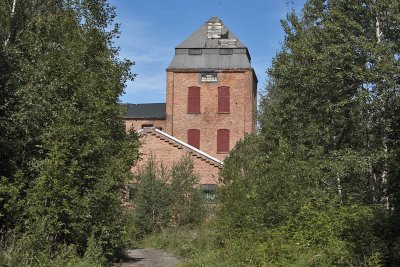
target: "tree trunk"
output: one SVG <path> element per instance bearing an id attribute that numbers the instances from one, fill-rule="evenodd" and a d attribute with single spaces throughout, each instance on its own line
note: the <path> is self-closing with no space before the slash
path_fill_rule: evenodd
<path id="1" fill-rule="evenodd" d="M 340 204 L 343 204 L 342 193 L 341 181 L 339 173 L 337 173 L 337 187 L 338 193 L 340 200 Z"/>
<path id="2" fill-rule="evenodd" d="M 386 111 L 384 97 L 385 93 L 384 91 L 380 92 L 378 90 L 378 97 L 380 113 L 381 127 L 382 145 L 384 161 L 383 165 L 384 164 L 381 176 L 382 190 L 383 195 L 382 198 L 382 203 L 388 210 L 390 205 L 389 203 L 388 188 L 387 190 L 388 185 L 387 176 L 387 169 L 388 151 L 387 140 L 386 125 L 384 117 L 385 111 Z M 376 22 L 375 23 L 375 33 L 378 47 L 380 45 L 383 33 L 381 27 L 381 21 L 378 13 L 375 18 Z M 378 56 L 378 60 L 381 60 L 380 56 Z M 378 1 L 374 1 L 375 4 Z"/>
<path id="3" fill-rule="evenodd" d="M 11 27 L 14 15 L 15 15 L 16 3 L 17 0 L 13 0 L 12 8 L 11 12 L 10 21 L 10 25 L 8 35 L 6 40 L 5 40 L 3 49 L 6 50 L 9 44 L 11 36 Z"/>

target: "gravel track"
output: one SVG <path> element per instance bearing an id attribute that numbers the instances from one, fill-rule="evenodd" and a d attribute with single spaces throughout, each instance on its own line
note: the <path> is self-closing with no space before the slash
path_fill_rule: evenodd
<path id="1" fill-rule="evenodd" d="M 173 255 L 173 254 L 165 252 L 160 250 L 152 249 L 144 248 L 146 249 L 136 249 L 127 251 L 127 257 L 122 266 L 125 267 L 173 267 L 178 265 L 183 260 L 178 258 Z"/>

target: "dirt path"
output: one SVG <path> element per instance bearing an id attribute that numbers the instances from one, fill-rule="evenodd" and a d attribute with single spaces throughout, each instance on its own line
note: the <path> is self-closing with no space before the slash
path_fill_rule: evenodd
<path id="1" fill-rule="evenodd" d="M 132 250 L 127 250 L 127 258 L 122 265 L 124 267 L 173 267 L 178 265 L 183 259 L 179 259 L 172 254 L 162 251 L 154 249 L 136 249 Z"/>

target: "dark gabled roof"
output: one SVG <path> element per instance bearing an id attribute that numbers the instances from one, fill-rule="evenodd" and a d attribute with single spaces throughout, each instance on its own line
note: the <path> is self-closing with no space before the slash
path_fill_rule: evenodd
<path id="1" fill-rule="evenodd" d="M 124 104 L 127 108 L 126 112 L 124 116 L 125 119 L 165 119 L 166 117 L 166 103 L 148 103 L 146 104 Z"/>
<path id="2" fill-rule="evenodd" d="M 217 17 L 212 17 L 197 30 L 175 48 L 175 55 L 167 69 L 168 70 L 190 69 L 205 70 L 211 70 L 215 69 L 219 70 L 230 69 L 252 69 L 250 56 L 247 48 L 223 22 Z M 189 54 L 195 50 L 202 50 L 197 52 L 197 54 Z"/>

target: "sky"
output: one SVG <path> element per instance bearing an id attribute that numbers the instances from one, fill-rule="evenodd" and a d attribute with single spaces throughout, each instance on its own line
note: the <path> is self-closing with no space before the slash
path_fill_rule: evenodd
<path id="1" fill-rule="evenodd" d="M 121 34 L 114 44 L 120 48 L 120 58 L 126 58 L 136 63 L 130 70 L 137 75 L 134 81 L 128 82 L 124 95 L 120 97 L 122 103 L 158 103 L 165 102 L 166 80 L 166 69 L 174 55 L 175 47 L 188 37 L 210 18 L 214 16 L 218 16 L 229 29 L 248 47 L 252 60 L 252 65 L 255 70 L 259 81 L 258 85 L 259 91 L 264 88 L 267 78 L 266 71 L 271 65 L 273 59 L 280 48 L 284 39 L 284 33 L 281 26 L 281 19 L 285 18 L 287 12 L 293 9 L 300 13 L 305 0 L 110 0 L 110 3 L 116 7 L 116 22 L 121 24 Z"/>

